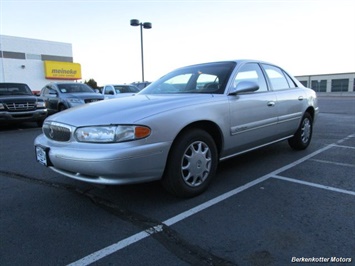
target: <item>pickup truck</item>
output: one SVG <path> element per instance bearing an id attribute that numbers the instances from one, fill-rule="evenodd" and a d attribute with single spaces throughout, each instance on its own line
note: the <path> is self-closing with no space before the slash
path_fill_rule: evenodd
<path id="1" fill-rule="evenodd" d="M 116 98 L 125 97 L 133 95 L 139 92 L 140 91 L 136 86 L 132 85 L 128 85 L 124 84 L 125 85 L 105 85 L 102 90 L 102 94 L 104 95 L 105 99 L 109 99 Z"/>
<path id="2" fill-rule="evenodd" d="M 44 120 L 47 116 L 47 110 L 44 101 L 34 95 L 28 85 L 23 83 L 0 83 L 0 124 L 11 122 L 19 123 L 22 122 L 36 122 L 40 126 L 42 125 Z"/>

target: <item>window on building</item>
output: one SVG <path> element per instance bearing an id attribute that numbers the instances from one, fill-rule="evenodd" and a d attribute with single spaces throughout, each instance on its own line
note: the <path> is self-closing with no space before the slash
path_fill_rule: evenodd
<path id="1" fill-rule="evenodd" d="M 349 83 L 349 79 L 333 79 L 331 82 L 331 91 L 334 92 L 346 92 L 348 91 Z"/>
<path id="2" fill-rule="evenodd" d="M 311 89 L 312 89 L 317 92 L 326 92 L 326 88 L 327 82 L 326 80 L 312 80 L 311 83 Z"/>
<path id="3" fill-rule="evenodd" d="M 26 53 L 16 52 L 6 51 L 2 51 L 2 56 L 3 58 L 18 59 L 26 59 L 25 54 Z"/>
<path id="4" fill-rule="evenodd" d="M 301 84 L 306 87 L 308 86 L 308 82 L 306 81 L 300 81 Z"/>
<path id="5" fill-rule="evenodd" d="M 26 54 L 26 59 L 37 60 L 41 60 L 41 55 L 37 54 Z"/>

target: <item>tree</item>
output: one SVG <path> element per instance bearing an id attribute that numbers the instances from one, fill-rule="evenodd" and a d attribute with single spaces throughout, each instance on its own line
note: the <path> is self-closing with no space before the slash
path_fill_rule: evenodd
<path id="1" fill-rule="evenodd" d="M 88 85 L 92 88 L 94 89 L 98 89 L 97 82 L 93 79 L 89 79 L 89 81 L 84 80 L 86 81 L 84 83 Z"/>

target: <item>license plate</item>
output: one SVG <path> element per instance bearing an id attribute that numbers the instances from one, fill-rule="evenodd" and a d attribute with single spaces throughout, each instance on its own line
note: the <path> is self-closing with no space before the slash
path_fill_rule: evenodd
<path id="1" fill-rule="evenodd" d="M 48 148 L 44 148 L 40 146 L 36 146 L 35 148 L 36 154 L 36 160 L 40 163 L 45 166 L 48 166 L 48 156 L 47 151 L 48 153 Z"/>

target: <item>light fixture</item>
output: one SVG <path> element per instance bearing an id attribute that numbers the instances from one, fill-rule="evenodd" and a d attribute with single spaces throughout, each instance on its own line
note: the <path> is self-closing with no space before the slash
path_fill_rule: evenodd
<path id="1" fill-rule="evenodd" d="M 133 26 L 140 26 L 141 44 L 141 53 L 142 71 L 142 82 L 144 82 L 144 64 L 143 47 L 143 37 L 142 28 L 147 29 L 151 29 L 152 27 L 152 23 L 148 22 L 141 23 L 139 20 L 135 19 L 131 19 L 130 21 L 130 25 Z"/>

